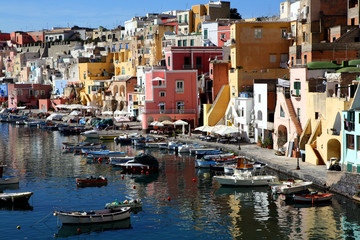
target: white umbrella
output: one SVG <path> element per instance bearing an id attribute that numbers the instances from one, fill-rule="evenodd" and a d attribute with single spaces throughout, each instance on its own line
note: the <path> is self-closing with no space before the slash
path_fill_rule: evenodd
<path id="1" fill-rule="evenodd" d="M 164 126 L 161 122 L 155 121 L 154 121 L 149 125 L 153 126 L 162 127 Z"/>
<path id="2" fill-rule="evenodd" d="M 203 126 L 205 127 L 201 130 L 204 132 L 211 132 L 214 127 L 212 126 Z"/>
<path id="3" fill-rule="evenodd" d="M 205 126 L 201 126 L 194 129 L 197 131 L 202 131 L 204 127 L 207 127 Z"/>
<path id="4" fill-rule="evenodd" d="M 101 115 L 113 115 L 113 112 L 111 111 L 106 111 L 101 113 L 103 114 Z"/>
<path id="5" fill-rule="evenodd" d="M 129 115 L 129 112 L 125 111 L 116 110 L 114 113 L 114 116 L 123 115 Z"/>
<path id="6" fill-rule="evenodd" d="M 127 117 L 125 116 L 122 116 L 118 117 L 114 117 L 115 121 L 118 122 L 128 122 L 131 120 Z"/>
<path id="7" fill-rule="evenodd" d="M 73 110 L 75 111 L 73 111 L 68 115 L 73 116 L 77 116 L 83 114 L 79 111 Z"/>
<path id="8" fill-rule="evenodd" d="M 67 108 L 72 110 L 73 109 L 84 109 L 85 106 L 80 104 L 71 104 L 73 105 L 68 105 L 68 107 Z"/>
<path id="9" fill-rule="evenodd" d="M 217 132 L 219 134 L 223 136 L 228 135 L 226 134 L 238 133 L 239 131 L 239 129 L 233 126 L 227 126 L 227 127 Z"/>
<path id="10" fill-rule="evenodd" d="M 55 106 L 57 107 L 55 108 L 63 108 L 67 109 L 69 105 L 64 104 L 60 104 Z"/>
<path id="11" fill-rule="evenodd" d="M 211 131 L 211 133 L 217 133 L 222 130 L 226 128 L 228 126 L 222 125 L 217 125 L 213 127 Z"/>
<path id="12" fill-rule="evenodd" d="M 177 126 L 184 125 L 188 125 L 188 123 L 182 120 L 178 120 L 173 123 L 173 124 Z"/>
<path id="13" fill-rule="evenodd" d="M 165 120 L 161 122 L 163 125 L 174 125 L 174 123 L 168 120 Z"/>

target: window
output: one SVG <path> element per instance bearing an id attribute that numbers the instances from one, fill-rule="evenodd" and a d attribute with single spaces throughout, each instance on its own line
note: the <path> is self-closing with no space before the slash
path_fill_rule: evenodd
<path id="1" fill-rule="evenodd" d="M 346 143 L 347 148 L 352 149 L 354 149 L 354 135 L 347 134 L 346 137 L 347 142 Z"/>
<path id="2" fill-rule="evenodd" d="M 179 19 L 179 23 L 181 23 L 181 20 L 182 16 L 180 14 Z"/>
<path id="3" fill-rule="evenodd" d="M 196 56 L 196 68 L 198 69 L 202 68 L 202 57 L 198 56 L 197 58 Z"/>
<path id="4" fill-rule="evenodd" d="M 259 94 L 258 97 L 258 103 L 261 103 L 261 94 Z"/>
<path id="5" fill-rule="evenodd" d="M 184 113 L 184 102 L 182 101 L 177 101 L 176 104 L 177 109 L 177 113 L 181 114 Z"/>
<path id="6" fill-rule="evenodd" d="M 160 91 L 159 94 L 160 97 L 166 97 L 166 92 L 164 91 Z"/>
<path id="7" fill-rule="evenodd" d="M 191 39 L 190 42 L 190 46 L 194 46 L 194 39 Z"/>
<path id="8" fill-rule="evenodd" d="M 208 29 L 204 29 L 204 39 L 208 39 Z"/>
<path id="9" fill-rule="evenodd" d="M 41 96 L 44 96 L 45 94 L 45 90 L 41 90 Z"/>
<path id="10" fill-rule="evenodd" d="M 160 113 L 165 113 L 165 103 L 159 103 L 159 107 Z"/>
<path id="11" fill-rule="evenodd" d="M 280 117 L 285 117 L 285 113 L 281 105 L 280 107 Z"/>
<path id="12" fill-rule="evenodd" d="M 319 117 L 319 112 L 315 112 L 315 119 L 318 119 Z"/>
<path id="13" fill-rule="evenodd" d="M 257 39 L 261 39 L 262 37 L 262 28 L 255 28 L 254 31 L 254 38 Z"/>
<path id="14" fill-rule="evenodd" d="M 225 39 L 226 38 L 226 34 L 225 33 L 221 33 L 223 34 L 220 34 L 220 39 Z"/>
<path id="15" fill-rule="evenodd" d="M 158 82 L 158 86 L 162 86 L 162 80 L 159 80 Z"/>
<path id="16" fill-rule="evenodd" d="M 31 88 L 29 91 L 29 95 L 32 96 L 33 96 L 33 90 Z"/>
<path id="17" fill-rule="evenodd" d="M 276 55 L 271 54 L 270 57 L 270 63 L 276 63 Z"/>
<path id="18" fill-rule="evenodd" d="M 243 117 L 244 115 L 244 108 L 241 108 L 241 112 L 240 117 Z"/>
<path id="19" fill-rule="evenodd" d="M 307 64 L 307 55 L 305 53 L 304 58 L 304 64 Z"/>
<path id="20" fill-rule="evenodd" d="M 35 96 L 38 96 L 39 94 L 39 90 L 36 90 L 35 92 Z"/>
<path id="21" fill-rule="evenodd" d="M 168 67 L 172 66 L 171 65 L 170 62 L 171 64 L 170 60 L 170 57 L 168 57 Z"/>
<path id="22" fill-rule="evenodd" d="M 357 136 L 357 150 L 360 150 L 360 136 Z"/>
<path id="23" fill-rule="evenodd" d="M 184 22 L 187 23 L 187 19 L 188 15 L 184 15 L 185 19 Z"/>
<path id="24" fill-rule="evenodd" d="M 262 112 L 260 111 L 258 111 L 258 115 L 257 118 L 258 120 L 262 120 Z"/>
<path id="25" fill-rule="evenodd" d="M 183 40 L 183 46 L 186 47 L 187 45 L 187 40 Z"/>
<path id="26" fill-rule="evenodd" d="M 122 69 L 121 74 L 124 75 L 125 75 L 125 67 L 122 67 Z"/>
<path id="27" fill-rule="evenodd" d="M 294 82 L 294 86 L 295 94 L 296 96 L 300 96 L 301 82 Z"/>
<path id="28" fill-rule="evenodd" d="M 181 47 L 181 45 L 182 41 L 180 40 L 178 40 L 178 46 Z"/>
<path id="29" fill-rule="evenodd" d="M 176 81 L 176 93 L 184 93 L 184 82 L 183 80 L 180 80 Z"/>
<path id="30" fill-rule="evenodd" d="M 287 29 L 281 29 L 281 37 L 283 38 L 287 38 Z"/>

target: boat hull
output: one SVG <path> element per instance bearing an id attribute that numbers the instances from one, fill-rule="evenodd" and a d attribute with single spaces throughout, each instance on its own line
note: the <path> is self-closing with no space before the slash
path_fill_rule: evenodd
<path id="1" fill-rule="evenodd" d="M 277 181 L 279 179 L 275 176 L 255 176 L 245 177 L 234 175 L 232 176 L 215 176 L 214 179 L 222 185 L 227 186 L 266 186 L 271 182 Z"/>
<path id="2" fill-rule="evenodd" d="M 54 213 L 60 220 L 63 224 L 92 224 L 110 222 L 118 221 L 123 220 L 130 218 L 131 210 L 131 208 L 127 207 L 128 208 L 123 208 L 119 211 L 113 211 L 109 209 L 91 212 L 69 212 L 55 211 Z"/>
<path id="3" fill-rule="evenodd" d="M 0 202 L 6 204 L 27 204 L 29 199 L 33 194 L 32 192 L 19 192 L 15 193 L 0 193 Z"/>
<path id="4" fill-rule="evenodd" d="M 328 202 L 332 200 L 333 194 L 314 194 L 312 195 L 295 195 L 293 198 L 294 202 L 297 203 L 310 203 L 308 204 L 319 203 Z"/>
<path id="5" fill-rule="evenodd" d="M 16 176 L 2 176 L 4 177 L 0 178 L 0 186 L 4 185 L 17 184 L 19 183 L 19 178 Z"/>

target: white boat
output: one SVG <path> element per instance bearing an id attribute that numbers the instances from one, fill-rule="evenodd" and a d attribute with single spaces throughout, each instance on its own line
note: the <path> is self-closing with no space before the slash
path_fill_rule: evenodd
<path id="1" fill-rule="evenodd" d="M 286 182 L 288 183 L 272 186 L 271 185 L 271 189 L 273 193 L 284 194 L 289 195 L 287 194 L 292 194 L 307 190 L 307 189 L 311 184 L 312 186 L 312 182 Z"/>
<path id="2" fill-rule="evenodd" d="M 0 193 L 0 202 L 11 204 L 27 204 L 29 198 L 31 197 L 33 193 L 31 192 L 16 192 L 14 193 Z"/>
<path id="3" fill-rule="evenodd" d="M 116 137 L 120 136 L 119 135 L 119 134 L 113 131 L 93 130 L 88 130 L 90 131 L 86 131 L 79 134 L 88 138 L 100 138 L 113 137 L 112 140 Z"/>
<path id="4" fill-rule="evenodd" d="M 245 172 L 241 174 L 236 174 L 229 176 L 228 175 L 222 176 L 214 176 L 214 179 L 222 185 L 229 186 L 266 186 L 271 182 L 279 181 L 277 176 L 265 175 L 254 176 L 251 172 Z"/>
<path id="5" fill-rule="evenodd" d="M 141 199 L 132 199 L 130 200 L 126 200 L 122 202 L 117 201 L 117 200 L 114 202 L 108 203 L 105 205 L 105 209 L 107 209 L 118 210 L 119 208 L 128 207 L 133 208 L 131 209 L 142 208 L 142 203 Z"/>
<path id="6" fill-rule="evenodd" d="M 130 218 L 131 212 L 131 208 L 129 207 L 125 207 L 123 208 L 119 208 L 121 209 L 115 211 L 111 209 L 100 210 L 96 211 L 56 211 L 54 212 L 54 216 L 56 216 L 60 219 L 63 224 L 90 224 L 110 222 L 118 221 L 123 220 Z"/>
<path id="7" fill-rule="evenodd" d="M 203 146 L 196 144 L 185 144 L 179 147 L 178 148 L 178 152 L 181 153 L 190 153 L 191 149 L 195 149 L 196 147 L 196 149 L 203 148 Z"/>

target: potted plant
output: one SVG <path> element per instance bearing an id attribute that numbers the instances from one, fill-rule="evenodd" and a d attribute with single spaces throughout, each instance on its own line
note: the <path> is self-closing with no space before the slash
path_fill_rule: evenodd
<path id="1" fill-rule="evenodd" d="M 265 147 L 269 148 L 267 149 L 272 149 L 273 142 L 271 138 L 266 138 L 264 141 Z"/>
<path id="2" fill-rule="evenodd" d="M 257 143 L 258 146 L 261 146 L 262 145 L 262 141 L 260 136 L 258 136 Z"/>

